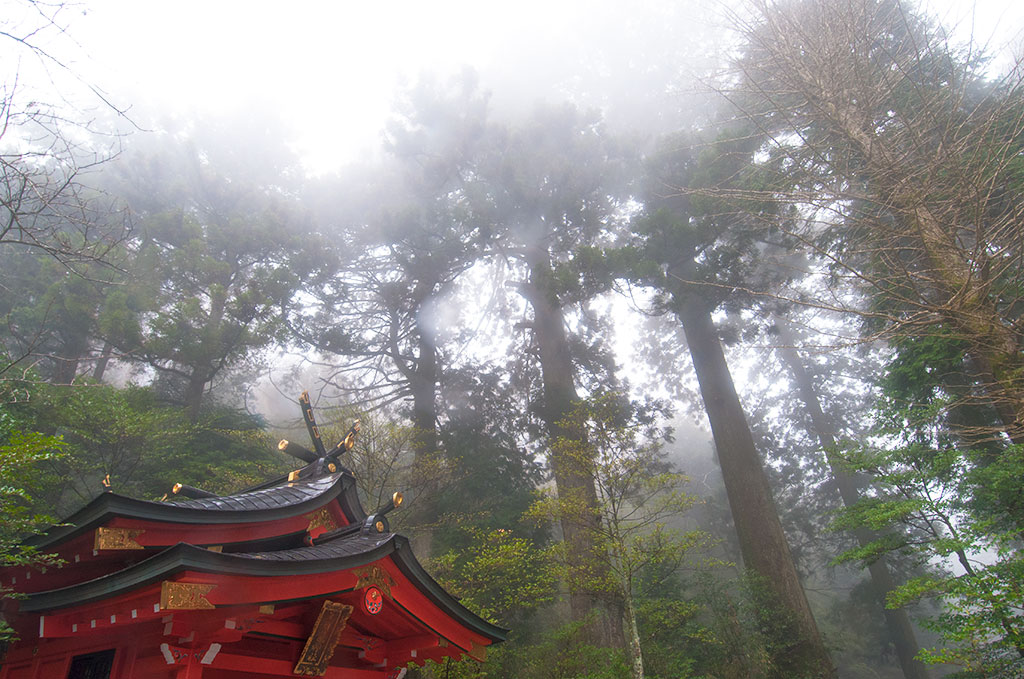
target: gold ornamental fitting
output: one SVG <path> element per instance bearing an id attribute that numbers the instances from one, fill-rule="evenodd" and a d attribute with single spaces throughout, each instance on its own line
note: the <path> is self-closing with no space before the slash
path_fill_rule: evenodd
<path id="1" fill-rule="evenodd" d="M 331 473 L 335 473 L 337 470 L 337 466 L 333 463 L 329 463 L 328 465 L 328 469 Z"/>
<path id="2" fill-rule="evenodd" d="M 380 533 L 384 532 L 384 525 L 383 521 L 377 521 L 375 525 L 375 527 L 378 533 Z"/>
<path id="3" fill-rule="evenodd" d="M 172 494 L 178 494 L 182 488 L 184 486 L 180 483 L 175 483 L 172 488 Z"/>
<path id="4" fill-rule="evenodd" d="M 393 495 L 392 500 L 395 507 L 397 508 L 401 506 L 404 500 L 404 497 L 401 492 L 396 491 Z"/>
<path id="5" fill-rule="evenodd" d="M 285 451 L 289 444 L 289 442 L 287 439 L 283 439 L 279 441 L 278 445 L 278 449 L 281 451 Z"/>
<path id="6" fill-rule="evenodd" d="M 355 443 L 356 437 L 361 428 L 361 422 L 357 418 L 353 423 L 340 446 L 344 447 L 345 450 L 351 450 Z"/>

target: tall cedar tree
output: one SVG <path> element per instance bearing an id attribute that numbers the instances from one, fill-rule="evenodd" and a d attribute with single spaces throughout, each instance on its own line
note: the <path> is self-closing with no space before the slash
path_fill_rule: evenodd
<path id="1" fill-rule="evenodd" d="M 680 135 L 666 140 L 649 161 L 645 213 L 634 222 L 645 264 L 636 272 L 660 292 L 660 307 L 676 315 L 682 325 L 710 425 L 745 566 L 756 573 L 792 626 L 791 638 L 776 650 L 772 663 L 781 677 L 803 673 L 815 676 L 835 676 L 833 666 L 802 588 L 761 460 L 729 370 L 712 313 L 721 306 L 746 303 L 733 291 L 776 285 L 779 270 L 766 261 L 769 249 L 753 237 L 765 205 L 750 201 L 744 203 L 690 197 L 683 189 L 735 177 L 745 158 L 744 143 L 723 142 L 709 145 L 703 154 L 693 153 L 694 143 Z"/>
<path id="2" fill-rule="evenodd" d="M 496 248 L 521 278 L 515 286 L 533 314 L 523 325 L 531 331 L 531 351 L 539 363 L 541 385 L 537 410 L 548 441 L 574 442 L 576 448 L 587 448 L 587 431 L 573 425 L 570 415 L 579 402 L 578 382 L 581 377 L 566 322 L 573 305 L 582 302 L 607 288 L 590 274 L 593 247 L 613 238 L 622 202 L 621 168 L 623 156 L 597 118 L 566 105 L 537 111 L 529 120 L 508 132 L 495 149 L 484 169 L 488 183 L 487 199 L 494 214 L 487 220 L 502 230 Z M 588 508 L 590 527 L 575 520 L 561 523 L 569 569 L 583 574 L 576 582 L 609 580 L 601 565 L 605 561 L 592 537 L 600 520 L 593 475 L 561 458 L 557 449 L 549 446 L 549 458 L 559 498 Z M 585 638 L 596 646 L 624 649 L 621 602 L 613 594 L 576 587 L 569 593 L 573 619 L 586 623 Z"/>
<path id="3" fill-rule="evenodd" d="M 834 421 L 824 412 L 811 372 L 799 352 L 795 334 L 786 319 L 776 316 L 776 326 L 780 342 L 779 354 L 792 375 L 798 395 L 810 420 L 811 435 L 816 438 L 827 456 L 829 469 L 838 489 L 844 506 L 848 508 L 855 506 L 861 497 L 856 478 L 835 458 L 838 434 Z M 884 617 L 905 679 L 926 679 L 930 676 L 925 665 L 915 657 L 921 652 L 907 609 L 884 607 Z M 882 555 L 867 564 L 876 599 L 885 606 L 887 595 L 895 589 L 896 584 L 886 557 Z M 864 527 L 854 530 L 854 536 L 860 546 L 865 547 L 878 538 L 876 534 Z"/>
<path id="4" fill-rule="evenodd" d="M 986 81 L 977 51 L 955 49 L 944 32 L 900 0 L 843 0 L 825 3 L 801 0 L 774 3 L 755 0 L 751 18 L 737 21 L 745 43 L 734 88 L 727 92 L 763 140 L 761 170 L 776 173 L 759 195 L 798 209 L 802 219 L 774 226 L 791 231 L 822 259 L 836 286 L 856 285 L 871 299 L 869 304 L 842 305 L 843 290 L 825 289 L 817 303 L 864 315 L 869 327 L 885 336 L 930 336 L 937 331 L 962 341 L 975 388 L 963 391 L 960 396 L 996 409 L 999 425 L 972 434 L 1024 442 L 1024 355 L 1021 351 L 1019 263 L 1022 246 L 1020 172 L 1024 131 L 1023 72 L 1018 68 L 999 81 Z"/>
<path id="5" fill-rule="evenodd" d="M 444 83 L 425 78 L 401 94 L 386 132 L 386 158 L 374 168 L 362 168 L 346 174 L 347 190 L 325 191 L 324 184 L 314 189 L 313 199 L 324 225 L 328 264 L 310 291 L 317 302 L 302 300 L 291 310 L 289 322 L 295 335 L 326 355 L 333 385 L 351 393 L 363 392 L 375 407 L 402 400 L 409 404 L 409 415 L 416 433 L 411 443 L 419 465 L 433 466 L 439 453 L 439 391 L 447 369 L 443 343 L 448 329 L 441 311 L 458 276 L 476 262 L 485 237 L 469 203 L 475 176 L 474 162 L 482 155 L 478 148 L 487 138 L 487 96 L 477 90 L 475 76 L 469 72 Z M 428 521 L 434 520 L 431 497 L 437 489 L 425 488 L 416 513 Z M 429 554 L 429 531 L 422 532 L 417 548 Z M 354 180 L 356 174 L 374 177 L 373 186 Z"/>
<path id="6" fill-rule="evenodd" d="M 126 165 L 118 167 L 125 179 L 119 188 L 139 217 L 140 226 L 132 270 L 134 283 L 124 294 L 108 298 L 101 323 L 112 331 L 108 338 L 125 356 L 150 365 L 172 387 L 174 398 L 185 404 L 194 420 L 198 418 L 206 390 L 223 372 L 255 358 L 261 350 L 283 334 L 280 310 L 296 293 L 309 268 L 300 227 L 301 213 L 291 203 L 292 195 L 286 184 L 292 159 L 281 149 L 280 138 L 270 126 L 256 128 L 268 140 L 255 158 L 239 150 L 256 147 L 250 139 L 244 146 L 233 137 L 254 132 L 246 129 L 226 130 L 210 120 L 204 126 L 193 120 L 194 127 L 147 150 L 143 141 L 125 157 Z"/>

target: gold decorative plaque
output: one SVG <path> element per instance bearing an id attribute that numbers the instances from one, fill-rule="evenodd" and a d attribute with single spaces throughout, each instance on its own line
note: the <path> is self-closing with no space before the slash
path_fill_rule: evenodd
<path id="1" fill-rule="evenodd" d="M 143 529 L 133 529 L 100 527 L 96 529 L 94 544 L 94 549 L 98 551 L 101 550 L 133 550 L 144 549 L 144 547 L 136 541 L 136 538 L 145 532 Z"/>
<path id="2" fill-rule="evenodd" d="M 330 660 L 340 639 L 340 635 L 347 625 L 348 620 L 353 610 L 352 606 L 325 600 L 322 608 L 293 671 L 295 675 L 314 676 L 323 676 Z"/>
<path id="3" fill-rule="evenodd" d="M 194 610 L 215 609 L 214 605 L 205 598 L 217 585 L 211 584 L 188 583 L 168 581 L 164 581 L 161 586 L 160 609 L 165 610 Z"/>
<path id="4" fill-rule="evenodd" d="M 327 531 L 335 530 L 338 526 L 333 517 L 330 513 L 327 507 L 324 507 L 309 516 L 309 523 L 307 528 L 307 532 L 311 532 L 318 528 L 323 528 Z"/>
<path id="5" fill-rule="evenodd" d="M 368 586 L 377 586 L 387 597 L 392 598 L 391 587 L 396 584 L 392 577 L 380 566 L 374 565 L 353 570 L 358 579 L 355 589 L 361 589 Z"/>

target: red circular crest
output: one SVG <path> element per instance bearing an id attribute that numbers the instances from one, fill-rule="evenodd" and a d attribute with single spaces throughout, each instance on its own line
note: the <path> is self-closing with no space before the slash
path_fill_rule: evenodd
<path id="1" fill-rule="evenodd" d="M 376 587 L 368 587 L 364 594 L 364 605 L 366 612 L 372 615 L 376 615 L 382 610 L 383 604 L 383 596 L 380 590 Z"/>

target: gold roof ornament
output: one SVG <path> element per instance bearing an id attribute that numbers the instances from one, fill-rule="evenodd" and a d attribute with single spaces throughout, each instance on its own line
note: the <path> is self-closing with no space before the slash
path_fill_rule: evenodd
<path id="1" fill-rule="evenodd" d="M 343 446 L 344 450 L 352 450 L 359 432 L 361 428 L 361 423 L 359 419 L 356 419 L 352 425 L 339 447 Z"/>
<path id="2" fill-rule="evenodd" d="M 361 425 L 360 420 L 355 420 L 344 437 L 330 451 L 325 448 L 320 430 L 314 415 L 308 391 L 304 391 L 298 400 L 314 449 L 310 450 L 287 439 L 281 439 L 278 444 L 278 450 L 311 465 L 289 474 L 288 481 L 293 482 L 308 477 L 337 473 L 341 470 L 347 471 L 338 461 L 339 456 L 353 447 Z"/>
<path id="3" fill-rule="evenodd" d="M 404 497 L 402 493 L 396 491 L 386 505 L 373 514 L 369 515 L 365 520 L 361 530 L 364 534 L 383 533 L 390 530 L 389 523 L 384 516 L 397 508 L 404 502 Z"/>
<path id="4" fill-rule="evenodd" d="M 317 454 L 298 444 L 290 441 L 286 439 L 282 439 L 278 444 L 278 450 L 305 462 L 310 463 L 314 462 L 318 459 Z"/>
<path id="5" fill-rule="evenodd" d="M 308 515 L 309 521 L 306 532 L 311 533 L 321 527 L 327 531 L 338 529 L 337 523 L 326 507 L 325 506 L 313 513 Z"/>
<path id="6" fill-rule="evenodd" d="M 327 454 L 323 444 L 319 428 L 316 422 L 313 412 L 308 391 L 303 391 L 299 399 L 299 403 L 302 411 L 303 417 L 312 441 L 317 458 L 322 458 Z"/>
<path id="7" fill-rule="evenodd" d="M 190 485 L 180 483 L 176 483 L 172 486 L 171 493 L 175 495 L 180 495 L 187 498 L 194 499 L 201 499 L 218 497 L 216 494 Z"/>

